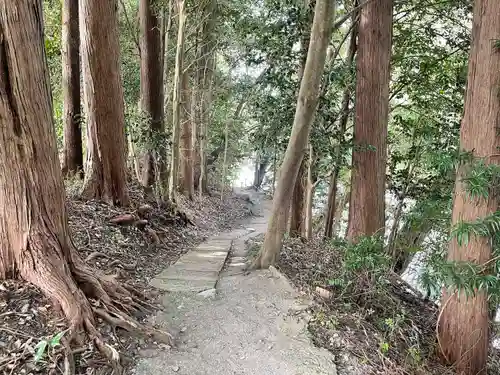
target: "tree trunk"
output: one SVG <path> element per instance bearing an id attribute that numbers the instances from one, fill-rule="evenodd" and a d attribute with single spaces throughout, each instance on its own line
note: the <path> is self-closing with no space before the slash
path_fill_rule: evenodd
<path id="1" fill-rule="evenodd" d="M 192 199 L 194 194 L 193 175 L 192 137 L 192 129 L 191 104 L 191 93 L 189 89 L 189 72 L 185 71 L 182 75 L 181 106 L 181 112 L 182 124 L 180 132 L 180 164 L 182 173 L 180 177 L 181 183 L 181 190 L 184 195 L 190 199 Z"/>
<path id="2" fill-rule="evenodd" d="M 171 200 L 175 201 L 178 184 L 179 154 L 180 125 L 181 117 L 181 91 L 184 54 L 185 24 L 186 17 L 184 0 L 177 0 L 178 22 L 178 31 L 176 57 L 174 80 L 174 87 L 172 109 L 172 142 L 171 163 L 171 167 L 169 175 L 169 188 L 168 195 Z"/>
<path id="3" fill-rule="evenodd" d="M 62 174 L 59 164 L 55 137 L 47 62 L 44 48 L 42 2 L 31 0 L 19 0 L 0 6 L 0 114 L 0 202 L 0 279 L 19 277 L 35 285 L 60 308 L 70 324 L 70 333 L 65 336 L 70 342 L 84 332 L 91 337 L 98 348 L 111 359 L 116 353 L 103 343 L 101 335 L 95 327 L 96 321 L 94 315 L 106 310 L 115 315 L 120 326 L 125 328 L 140 327 L 139 323 L 127 317 L 123 310 L 133 307 L 131 303 L 132 296 L 124 287 L 116 283 L 102 279 L 83 262 L 71 241 L 65 204 Z M 89 297 L 99 302 L 99 306 L 90 304 Z"/>
<path id="4" fill-rule="evenodd" d="M 270 219 L 262 248 L 251 267 L 258 268 L 266 268 L 275 263 L 278 259 L 282 244 L 283 236 L 286 229 L 286 218 L 290 205 L 293 191 L 292 190 L 296 180 L 308 141 L 310 129 L 316 110 L 320 83 L 324 68 L 326 57 L 326 52 L 330 37 L 333 17 L 335 13 L 335 2 L 331 0 L 316 0 L 315 11 L 308 54 L 303 76 L 300 87 L 292 131 L 279 175 L 278 187 L 275 194 Z"/>
<path id="5" fill-rule="evenodd" d="M 335 212 L 333 228 L 333 232 L 332 236 L 339 236 L 340 228 L 340 227 L 342 220 L 343 214 L 349 202 L 350 198 L 350 191 L 346 190 L 339 200 L 337 200 L 337 205 L 335 209 Z M 344 235 L 345 239 L 346 235 Z"/>
<path id="6" fill-rule="evenodd" d="M 80 42 L 79 25 L 78 0 L 63 0 L 62 23 L 62 62 L 63 72 L 62 76 L 63 82 L 62 88 L 63 92 L 64 138 L 62 169 L 64 175 L 69 176 L 76 175 L 82 178 L 83 170 L 83 152 L 81 128 L 81 110 L 79 46 Z"/>
<path id="7" fill-rule="evenodd" d="M 163 90 L 162 83 L 163 66 L 162 68 L 160 21 L 153 7 L 154 3 L 153 0 L 140 0 L 139 7 L 140 31 L 140 46 L 141 52 L 140 57 L 141 111 L 147 116 L 149 123 L 148 136 L 150 140 L 148 148 L 145 152 L 141 180 L 142 185 L 146 187 L 152 186 L 155 180 L 156 156 L 158 150 L 157 143 L 162 131 L 163 109 Z"/>
<path id="8" fill-rule="evenodd" d="M 170 35 L 172 23 L 173 9 L 173 0 L 169 0 L 163 15 L 162 22 L 162 44 L 163 94 L 163 134 L 167 135 L 167 129 L 171 122 L 170 120 L 169 101 L 170 95 L 169 88 L 170 66 L 168 59 L 170 49 Z M 169 149 L 166 140 L 159 149 L 159 155 L 160 155 L 158 176 L 157 183 L 160 194 L 162 200 L 168 200 L 169 171 L 168 160 Z"/>
<path id="9" fill-rule="evenodd" d="M 290 216 L 290 226 L 289 230 L 290 236 L 295 237 L 299 237 L 305 235 L 305 208 L 307 180 L 306 171 L 306 162 L 303 157 L 299 170 L 294 186 L 292 200 Z"/>
<path id="10" fill-rule="evenodd" d="M 432 220 L 425 219 L 417 227 L 408 222 L 404 224 L 400 232 L 397 233 L 397 236 L 394 241 L 394 247 L 397 251 L 393 261 L 393 271 L 400 275 L 404 272 L 411 262 L 416 253 L 417 249 L 421 247 L 424 240 L 432 228 Z"/>
<path id="11" fill-rule="evenodd" d="M 254 176 L 253 187 L 256 189 L 260 189 L 262 185 L 269 163 L 269 157 L 265 155 L 263 156 L 260 151 L 259 153 L 258 151 L 256 158 Z"/>
<path id="12" fill-rule="evenodd" d="M 474 157 L 484 159 L 485 163 L 499 164 L 498 151 L 500 144 L 500 138 L 498 134 L 498 115 L 500 108 L 498 93 L 500 77 L 500 57 L 497 40 L 500 27 L 500 2 L 493 0 L 476 0 L 474 4 L 472 42 L 469 60 L 469 70 L 464 111 L 460 134 L 460 149 L 473 153 Z M 438 324 L 438 336 L 445 362 L 455 364 L 458 375 L 485 375 L 489 341 L 488 322 L 488 306 L 486 290 L 482 290 L 467 298 L 462 290 L 451 292 L 443 291 L 441 318 Z M 493 192 L 486 198 L 478 198 L 467 193 L 464 178 L 471 166 L 464 163 L 458 170 L 456 180 L 452 219 L 453 225 L 463 222 L 472 222 L 497 212 L 499 200 L 498 195 Z M 481 265 L 489 261 L 492 255 L 491 238 L 472 234 L 467 244 L 460 245 L 455 237 L 449 242 L 448 261 L 466 261 Z M 486 274 L 490 272 L 492 267 L 485 267 Z"/>
<path id="13" fill-rule="evenodd" d="M 334 155 L 335 165 L 330 180 L 327 205 L 327 212 L 325 222 L 325 229 L 324 236 L 327 238 L 332 238 L 335 232 L 333 228 L 335 220 L 335 215 L 337 204 L 338 178 L 341 168 L 340 158 L 341 156 L 341 145 L 344 140 L 344 134 L 346 130 L 350 112 L 349 105 L 351 101 L 351 94 L 352 90 L 349 84 L 345 87 L 342 100 L 341 115 L 339 122 L 340 132 L 341 138 L 335 150 Z M 351 33 L 346 65 L 351 70 L 357 50 L 358 23 L 357 19 L 357 12 L 352 17 L 353 27 Z M 354 5 L 357 6 L 357 0 Z"/>
<path id="14" fill-rule="evenodd" d="M 306 192 L 305 215 L 305 229 L 304 227 L 305 234 L 305 238 L 308 240 L 312 239 L 313 229 L 313 201 L 315 189 L 317 185 L 317 180 L 314 175 L 313 170 L 316 160 L 314 154 L 314 150 L 311 144 L 309 147 L 309 160 L 307 174 L 307 187 Z"/>
<path id="15" fill-rule="evenodd" d="M 199 134 L 198 142 L 199 146 L 200 166 L 200 172 L 198 184 L 198 189 L 200 197 L 204 193 L 208 193 L 207 176 L 207 157 L 206 153 L 207 145 L 207 130 L 210 125 L 210 112 L 212 100 L 213 79 L 216 65 L 215 54 L 216 43 L 215 38 L 216 13 L 217 7 L 217 0 L 209 0 L 208 4 L 204 10 L 204 16 L 205 22 L 203 23 L 202 36 L 204 43 L 201 49 L 201 55 L 199 59 L 199 77 L 201 81 L 199 85 L 201 90 L 200 99 L 200 111 Z"/>
<path id="16" fill-rule="evenodd" d="M 359 48 L 357 60 L 357 73 L 354 134 L 354 145 L 352 157 L 351 190 L 351 197 L 349 208 L 348 239 L 354 242 L 359 236 L 384 235 L 385 221 L 385 185 L 387 150 L 387 133 L 389 98 L 390 65 L 392 30 L 392 17 L 393 1 L 389 0 L 369 1 L 361 10 L 359 26 Z"/>
<path id="17" fill-rule="evenodd" d="M 325 224 L 324 237 L 327 238 L 332 238 L 334 233 L 333 232 L 333 228 L 335 216 L 336 207 L 337 203 L 337 192 L 338 174 L 339 170 L 336 165 L 330 177 L 328 194 L 327 203 L 327 207 L 325 220 Z"/>
<path id="18" fill-rule="evenodd" d="M 125 205 L 129 204 L 128 192 L 126 182 L 126 142 L 124 116 L 124 104 L 123 91 L 120 73 L 118 29 L 117 11 L 118 7 L 117 0 L 104 1 L 94 0 L 80 0 L 80 18 L 82 70 L 84 79 L 85 109 L 87 120 L 87 159 L 84 185 L 82 194 L 85 198 L 102 200 L 110 204 Z"/>
<path id="19" fill-rule="evenodd" d="M 289 234 L 293 237 L 297 237 L 305 235 L 305 228 L 306 188 L 307 184 L 306 167 L 306 162 L 303 157 L 295 183 L 290 211 L 290 221 Z M 303 27 L 301 38 L 301 60 L 298 72 L 299 86 L 304 73 L 310 39 L 312 19 L 312 12 L 308 5 L 306 22 L 300 25 Z"/>

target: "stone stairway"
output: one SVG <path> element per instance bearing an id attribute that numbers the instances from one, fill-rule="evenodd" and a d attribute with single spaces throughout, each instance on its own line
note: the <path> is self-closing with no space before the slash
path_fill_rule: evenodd
<path id="1" fill-rule="evenodd" d="M 221 272 L 225 264 L 232 247 L 234 241 L 238 240 L 239 248 L 243 242 L 238 238 L 243 238 L 255 231 L 251 229 L 238 229 L 209 238 L 206 242 L 199 245 L 182 256 L 178 260 L 163 271 L 150 281 L 150 285 L 159 289 L 170 292 L 192 292 L 196 293 L 208 291 L 215 288 Z M 242 267 L 245 264 L 240 262 Z"/>

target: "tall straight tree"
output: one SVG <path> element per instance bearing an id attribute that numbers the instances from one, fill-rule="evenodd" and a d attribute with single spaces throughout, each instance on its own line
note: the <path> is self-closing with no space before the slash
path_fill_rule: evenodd
<path id="1" fill-rule="evenodd" d="M 194 193 L 193 166 L 193 145 L 192 132 L 194 116 L 192 116 L 192 93 L 189 87 L 189 78 L 190 74 L 189 70 L 182 73 L 181 82 L 181 106 L 180 110 L 181 114 L 180 139 L 180 162 L 181 178 L 180 189 L 184 195 L 192 200 Z"/>
<path id="2" fill-rule="evenodd" d="M 141 95 L 141 109 L 147 116 L 149 123 L 149 136 L 151 140 L 150 145 L 146 151 L 142 171 L 141 181 L 144 186 L 151 186 L 155 178 L 155 147 L 158 136 L 162 130 L 163 110 L 163 84 L 162 49 L 161 42 L 162 38 L 161 33 L 161 23 L 159 18 L 153 8 L 154 0 L 140 0 L 139 8 L 140 28 L 140 43 L 141 51 L 140 56 L 141 60 L 140 69 Z"/>
<path id="3" fill-rule="evenodd" d="M 290 206 L 294 187 L 307 144 L 318 101 L 319 86 L 324 69 L 326 58 L 326 53 L 331 34 L 333 17 L 335 13 L 335 0 L 316 0 L 314 15 L 307 57 L 303 76 L 301 81 L 292 131 L 279 175 L 278 186 L 274 197 L 270 220 L 266 232 L 263 246 L 252 265 L 253 268 L 267 268 L 278 260 L 282 244 L 283 236 L 286 229 L 286 220 Z"/>
<path id="4" fill-rule="evenodd" d="M 352 155 L 351 194 L 349 208 L 348 239 L 354 242 L 358 236 L 367 235 L 384 234 L 385 220 L 385 183 L 387 151 L 387 134 L 389 99 L 390 63 L 392 39 L 392 24 L 393 0 L 368 1 L 360 11 L 360 19 L 358 29 L 358 51 L 356 75 L 355 119 L 354 128 L 354 146 Z"/>
<path id="5" fill-rule="evenodd" d="M 80 42 L 79 27 L 79 17 L 78 0 L 64 0 L 62 12 L 62 64 L 63 72 L 62 76 L 63 80 L 62 88 L 63 92 L 63 110 L 64 138 L 62 167 L 64 175 L 75 175 L 83 172 L 83 153 L 81 127 L 80 69 L 79 46 Z"/>
<path id="6" fill-rule="evenodd" d="M 133 330 L 140 328 L 140 323 L 127 316 L 127 312 L 135 309 L 131 293 L 117 282 L 103 279 L 82 260 L 71 240 L 65 204 L 65 195 L 62 174 L 58 158 L 47 63 L 44 49 L 42 0 L 17 0 L 0 4 L 0 203 L 0 279 L 20 278 L 35 285 L 51 300 L 57 303 L 70 325 L 70 332 L 65 336 L 71 340 L 86 332 L 96 345 L 107 357 L 116 361 L 116 351 L 104 343 L 96 325 L 96 314 L 104 317 L 113 314 L 114 324 Z M 90 303 L 90 298 L 99 302 L 99 307 Z"/>
<path id="7" fill-rule="evenodd" d="M 87 121 L 87 159 L 84 185 L 82 195 L 90 199 L 99 199 L 111 204 L 128 205 L 129 201 L 128 192 L 126 184 L 126 146 L 123 91 L 120 73 L 118 27 L 118 20 L 117 16 L 118 6 L 117 0 L 104 1 L 100 0 L 80 0 L 80 20 L 82 71 L 84 80 L 85 110 Z"/>
<path id="8" fill-rule="evenodd" d="M 352 86 L 348 83 L 344 90 L 340 112 L 339 127 L 341 138 L 334 151 L 334 166 L 330 177 L 325 222 L 324 238 L 332 238 L 335 233 L 334 223 L 337 225 L 336 215 L 339 209 L 343 212 L 342 199 L 338 199 L 338 182 L 341 169 L 341 144 L 344 140 L 344 134 L 346 131 L 350 110 L 349 106 L 352 98 Z M 357 42 L 358 28 L 357 11 L 352 15 L 352 27 L 347 55 L 346 64 L 347 69 L 351 70 L 357 50 Z M 358 1 L 356 0 L 353 5 L 358 7 Z"/>
<path id="9" fill-rule="evenodd" d="M 199 51 L 200 55 L 198 58 L 198 71 L 197 75 L 199 80 L 198 86 L 201 93 L 199 97 L 200 102 L 199 107 L 200 114 L 199 119 L 199 125 L 197 132 L 199 150 L 198 151 L 200 168 L 198 180 L 196 184 L 197 185 L 200 196 L 208 191 L 207 182 L 207 130 L 210 125 L 210 111 L 212 100 L 213 81 L 215 69 L 215 52 L 216 46 L 215 35 L 215 31 L 217 12 L 217 0 L 207 0 L 203 9 L 202 37 L 203 43 Z"/>
<path id="10" fill-rule="evenodd" d="M 499 156 L 500 138 L 498 131 L 498 123 L 500 112 L 499 84 L 500 80 L 500 53 L 498 42 L 500 35 L 500 2 L 493 0 L 475 0 L 473 11 L 473 20 L 472 41 L 468 69 L 468 77 L 464 112 L 460 133 L 460 149 L 473 153 L 474 160 L 480 160 L 487 164 L 500 164 Z M 443 292 L 441 319 L 438 326 L 439 341 L 446 361 L 455 365 L 459 375 L 485 375 L 489 343 L 488 320 L 488 304 L 486 290 L 476 291 L 475 296 L 466 296 L 463 289 Z M 499 203 L 498 195 L 493 190 L 486 198 L 468 192 L 465 180 L 472 166 L 468 163 L 464 163 L 459 167 L 456 179 L 452 219 L 452 225 L 474 222 L 497 212 Z M 492 239 L 472 234 L 468 241 L 458 242 L 456 237 L 449 243 L 448 260 L 459 262 L 463 261 L 478 264 L 488 273 L 490 269 L 486 265 L 490 261 L 492 254 Z"/>
<path id="11" fill-rule="evenodd" d="M 175 63 L 174 84 L 172 110 L 172 144 L 171 161 L 169 179 L 168 193 L 171 200 L 175 200 L 179 179 L 178 175 L 179 163 L 179 149 L 180 133 L 181 109 L 182 80 L 184 65 L 185 39 L 186 17 L 185 3 L 184 0 L 177 0 L 178 22 L 177 42 Z"/>

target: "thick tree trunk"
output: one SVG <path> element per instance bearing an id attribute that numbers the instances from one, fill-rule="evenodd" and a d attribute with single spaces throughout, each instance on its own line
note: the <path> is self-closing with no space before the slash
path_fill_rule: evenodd
<path id="1" fill-rule="evenodd" d="M 128 205 L 129 201 L 126 179 L 126 138 L 125 134 L 123 90 L 120 73 L 118 29 L 117 11 L 118 7 L 117 0 L 104 1 L 96 0 L 80 0 L 80 19 L 82 70 L 84 79 L 85 109 L 87 121 L 87 159 L 84 185 L 82 195 L 88 199 L 99 199 L 111 204 Z"/>
<path id="2" fill-rule="evenodd" d="M 149 123 L 149 136 L 151 140 L 149 149 L 145 151 L 141 180 L 142 185 L 148 187 L 152 186 L 155 180 L 155 172 L 158 147 L 155 147 L 158 139 L 162 131 L 163 109 L 163 91 L 162 82 L 163 66 L 162 68 L 160 21 L 153 7 L 154 3 L 153 0 L 140 0 L 139 4 L 141 63 L 140 67 L 141 97 L 141 111 L 148 117 Z"/>
<path id="3" fill-rule="evenodd" d="M 174 80 L 174 87 L 172 109 L 172 141 L 171 166 L 169 176 L 169 188 L 168 193 L 170 199 L 175 201 L 179 179 L 178 177 L 179 161 L 179 149 L 180 131 L 181 111 L 182 77 L 183 73 L 184 57 L 185 23 L 186 17 L 184 0 L 177 0 L 178 22 L 178 28 L 176 56 Z"/>
<path id="4" fill-rule="evenodd" d="M 387 150 L 387 133 L 389 98 L 390 65 L 392 30 L 392 18 L 393 0 L 388 0 L 369 1 L 361 10 L 359 26 L 359 48 L 357 60 L 357 74 L 354 137 L 354 146 L 352 160 L 351 187 L 351 197 L 349 208 L 348 239 L 353 242 L 360 236 L 370 236 L 375 234 L 384 235 L 385 219 L 385 185 Z"/>
<path id="5" fill-rule="evenodd" d="M 0 279 L 18 277 L 35 285 L 60 308 L 70 324 L 70 333 L 65 337 L 71 340 L 83 332 L 88 333 L 100 350 L 110 358 L 115 357 L 113 350 L 102 342 L 101 336 L 95 327 L 94 313 L 103 317 L 103 310 L 115 314 L 122 328 L 139 329 L 141 324 L 127 317 L 122 309 L 133 308 L 131 301 L 132 295 L 119 284 L 102 279 L 81 260 L 70 238 L 65 204 L 63 180 L 58 158 L 54 128 L 48 70 L 44 48 L 42 2 L 34 0 L 18 0 L 0 7 L 0 114 L 0 202 Z M 90 303 L 89 298 L 99 300 L 99 307 Z"/>
<path id="6" fill-rule="evenodd" d="M 460 149 L 473 153 L 475 158 L 484 158 L 485 163 L 499 164 L 498 150 L 500 146 L 500 138 L 498 134 L 498 115 L 500 111 L 500 101 L 498 94 L 500 75 L 500 56 L 497 41 L 500 31 L 500 2 L 493 0 L 475 0 L 473 15 L 473 35 L 469 61 L 468 83 L 466 93 L 464 115 L 462 121 L 460 135 Z M 466 297 L 464 292 L 455 290 L 451 293 L 443 291 L 441 319 L 438 323 L 438 336 L 443 355 L 447 363 L 455 364 L 458 375 L 485 375 L 489 341 L 488 322 L 488 304 L 486 291 L 482 290 L 473 296 Z M 467 193 L 464 180 L 470 165 L 462 165 L 457 173 L 453 209 L 452 224 L 463 222 L 472 222 L 497 212 L 499 200 L 498 195 L 492 192 L 487 199 L 472 197 Z M 490 238 L 472 234 L 467 244 L 460 245 L 454 237 L 449 244 L 448 261 L 466 261 L 481 265 L 491 260 L 492 251 Z M 485 267 L 487 272 L 491 271 L 491 267 Z"/>
<path id="7" fill-rule="evenodd" d="M 341 156 L 341 146 L 344 141 L 344 134 L 346 130 L 350 112 L 349 105 L 351 101 L 352 93 L 351 85 L 347 85 L 344 90 L 341 109 L 341 116 L 339 122 L 340 134 L 341 138 L 335 150 L 334 155 L 335 165 L 330 180 L 327 204 L 327 211 L 325 221 L 325 227 L 324 236 L 327 238 L 332 238 L 335 232 L 333 228 L 335 220 L 335 215 L 337 204 L 338 178 L 341 168 L 340 158 Z M 357 13 L 352 16 L 353 27 L 351 33 L 346 65 L 351 70 L 357 50 L 358 24 Z M 357 6 L 357 0 L 354 5 Z"/>
<path id="8" fill-rule="evenodd" d="M 185 71 L 182 75 L 181 106 L 181 117 L 182 121 L 180 133 L 180 168 L 182 172 L 180 178 L 181 192 L 190 199 L 192 199 L 194 194 L 193 175 L 193 164 L 192 141 L 192 118 L 190 114 L 191 112 L 191 93 L 189 89 L 189 72 Z"/>
<path id="9" fill-rule="evenodd" d="M 306 166 L 307 162 L 303 157 L 299 170 L 293 191 L 292 202 L 291 206 L 290 219 L 290 225 L 289 230 L 290 236 L 295 237 L 299 237 L 305 235 L 305 225 L 306 191 L 307 181 Z"/>
<path id="10" fill-rule="evenodd" d="M 80 70 L 79 47 L 80 42 L 79 25 L 78 0 L 63 0 L 62 23 L 62 60 L 63 72 L 62 76 L 63 82 L 62 88 L 63 92 L 64 138 L 62 169 L 65 176 L 77 175 L 82 178 L 83 170 L 83 152 L 81 128 Z"/>
<path id="11" fill-rule="evenodd" d="M 311 34 L 311 38 L 303 77 L 300 88 L 292 131 L 279 175 L 278 187 L 275 194 L 270 219 L 262 248 L 252 265 L 255 268 L 266 268 L 275 263 L 278 259 L 282 244 L 283 236 L 286 229 L 286 218 L 290 205 L 294 186 L 308 141 L 310 129 L 316 110 L 320 83 L 324 68 L 326 57 L 326 52 L 331 32 L 333 15 L 335 14 L 335 2 L 331 0 L 317 0 Z"/>

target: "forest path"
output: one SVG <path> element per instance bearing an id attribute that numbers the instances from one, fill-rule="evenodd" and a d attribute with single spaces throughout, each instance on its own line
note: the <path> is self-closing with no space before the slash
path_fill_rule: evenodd
<path id="1" fill-rule="evenodd" d="M 300 296 L 285 278 L 274 269 L 257 271 L 245 275 L 243 271 L 246 259 L 245 240 L 265 232 L 272 203 L 258 193 L 245 191 L 261 213 L 242 222 L 247 229 L 240 229 L 214 236 L 156 277 L 151 284 L 171 292 L 164 296 L 162 302 L 165 307 L 154 319 L 157 324 L 178 333 L 177 346 L 171 349 L 156 350 L 142 350 L 142 357 L 133 371 L 138 375 L 287 375 L 337 375 L 333 355 L 326 350 L 315 347 L 309 336 L 304 315 L 310 301 Z"/>

